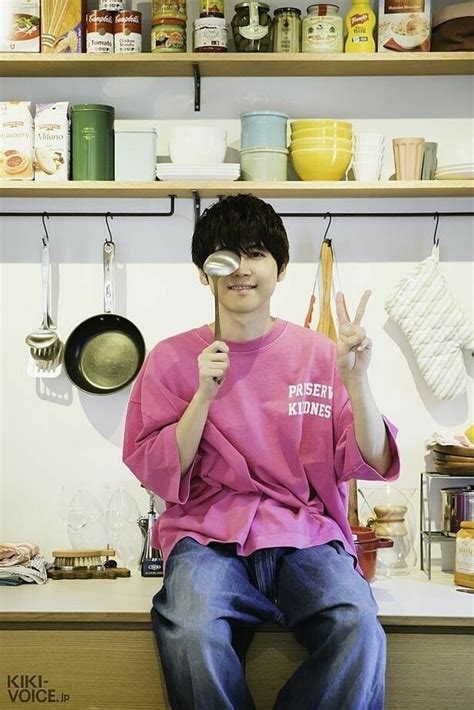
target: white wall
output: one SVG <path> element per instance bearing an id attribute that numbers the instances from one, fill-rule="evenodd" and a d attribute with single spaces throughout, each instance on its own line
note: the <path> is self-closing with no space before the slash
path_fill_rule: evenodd
<path id="1" fill-rule="evenodd" d="M 44 553 L 68 544 L 64 523 L 58 515 L 59 492 L 64 483 L 85 482 L 93 492 L 103 494 L 105 485 L 128 487 L 145 511 L 146 496 L 121 461 L 121 442 L 128 391 L 102 398 L 77 392 L 66 377 L 42 382 L 26 377 L 27 350 L 23 337 L 41 322 L 40 220 L 5 218 L 1 224 L 1 435 L 1 541 L 27 539 L 39 542 Z M 118 118 L 192 119 L 234 119 L 244 110 L 269 107 L 285 111 L 292 117 L 316 115 L 358 119 L 360 126 L 381 125 L 389 137 L 414 129 L 439 142 L 441 153 L 454 140 L 463 142 L 469 137 L 468 119 L 472 111 L 472 83 L 468 77 L 311 78 L 203 79 L 201 114 L 194 114 L 191 79 L 98 78 L 94 79 L 2 79 L 0 99 L 89 101 L 115 104 Z M 473 358 L 466 352 L 465 360 L 469 375 L 467 395 L 450 402 L 436 401 L 423 383 L 406 339 L 384 313 L 384 304 L 393 286 L 412 266 L 430 253 L 434 226 L 433 219 L 381 219 L 334 219 L 331 229 L 341 283 L 353 310 L 364 288 L 373 290 L 366 317 L 366 329 L 374 341 L 371 381 L 379 407 L 400 427 L 403 487 L 418 486 L 420 471 L 424 470 L 424 441 L 433 431 L 462 432 L 473 419 Z M 199 285 L 189 254 L 193 220 L 192 201 L 180 199 L 172 219 L 115 219 L 112 225 L 118 252 L 117 310 L 137 323 L 149 347 L 164 337 L 213 319 L 210 294 Z M 106 233 L 103 219 L 55 219 L 49 220 L 54 278 L 54 310 L 63 339 L 84 318 L 101 311 L 101 246 Z M 273 314 L 302 324 L 315 274 L 315 261 L 325 226 L 321 219 L 286 219 L 293 260 L 287 277 L 275 294 Z M 468 218 L 440 220 L 442 270 L 452 291 L 468 317 L 473 319 L 474 239 Z M 379 211 L 472 211 L 472 201 L 466 199 L 326 199 L 270 200 L 278 211 L 358 212 Z M 0 201 L 0 211 L 150 211 L 167 209 L 167 200 L 97 199 L 7 199 Z M 395 123 L 364 123 L 370 119 L 404 119 Z M 227 3 L 227 16 L 232 16 L 232 3 Z M 282 4 L 271 1 L 272 10 Z"/>

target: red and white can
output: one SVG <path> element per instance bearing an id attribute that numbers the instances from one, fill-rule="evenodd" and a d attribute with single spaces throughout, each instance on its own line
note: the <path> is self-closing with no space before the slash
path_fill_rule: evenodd
<path id="1" fill-rule="evenodd" d="M 114 29 L 114 51 L 117 53 L 139 53 L 142 49 L 142 16 L 140 12 L 124 10 L 115 14 Z"/>
<path id="2" fill-rule="evenodd" d="M 86 32 L 87 30 L 86 49 L 87 53 L 110 53 L 114 51 L 114 16 L 111 12 L 104 10 L 93 10 L 86 14 Z"/>

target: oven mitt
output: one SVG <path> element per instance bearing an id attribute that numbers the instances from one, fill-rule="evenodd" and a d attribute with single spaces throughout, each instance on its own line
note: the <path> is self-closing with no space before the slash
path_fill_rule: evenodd
<path id="1" fill-rule="evenodd" d="M 467 378 L 462 353 L 463 348 L 474 348 L 474 329 L 452 297 L 447 284 L 439 269 L 439 245 L 433 247 L 431 256 L 415 266 L 395 287 L 385 306 L 386 313 L 400 326 L 412 347 L 420 371 L 435 397 L 442 400 L 454 399 L 465 391 Z"/>

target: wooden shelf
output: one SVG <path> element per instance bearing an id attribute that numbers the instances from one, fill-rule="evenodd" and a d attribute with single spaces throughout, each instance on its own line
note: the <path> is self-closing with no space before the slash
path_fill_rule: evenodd
<path id="1" fill-rule="evenodd" d="M 359 197 L 363 198 L 392 197 L 474 197 L 474 180 L 465 181 L 432 181 L 363 183 L 359 182 L 257 182 L 163 181 L 140 183 L 124 183 L 92 181 L 88 182 L 47 183 L 21 182 L 0 183 L 0 197 L 8 198 L 21 197 L 39 198 L 44 197 L 80 198 L 103 197 L 154 198 L 165 197 L 172 194 L 178 197 L 191 198 L 193 190 L 198 190 L 201 197 L 215 197 L 222 194 L 233 195 L 240 193 L 250 193 L 258 197 L 277 198 Z"/>
<path id="2" fill-rule="evenodd" d="M 237 53 L 221 54 L 186 53 L 169 55 L 145 53 L 141 54 L 79 55 L 23 54 L 0 53 L 0 77 L 89 77 L 112 76 L 118 77 L 147 76 L 173 76 L 180 77 L 193 76 L 193 64 L 198 64 L 202 77 L 244 76 L 248 77 L 265 76 L 375 76 L 458 75 L 474 73 L 474 52 L 439 52 L 435 53 L 409 53 L 393 56 L 389 54 L 326 54 L 322 55 L 301 54 L 253 54 L 245 55 Z"/>

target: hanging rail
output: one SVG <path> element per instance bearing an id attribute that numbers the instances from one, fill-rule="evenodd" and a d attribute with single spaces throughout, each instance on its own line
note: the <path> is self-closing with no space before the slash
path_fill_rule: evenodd
<path id="1" fill-rule="evenodd" d="M 420 217 L 463 217 L 474 216 L 474 211 L 466 212 L 380 212 L 362 213 L 358 212 L 354 213 L 338 213 L 330 212 L 312 213 L 308 212 L 302 213 L 277 213 L 281 217 L 296 218 L 317 217 L 326 218 L 330 216 L 334 218 L 351 218 L 355 217 L 372 218 L 379 217 L 392 218 L 403 217 L 401 218 Z"/>
<path id="2" fill-rule="evenodd" d="M 176 195 L 169 195 L 170 203 L 169 211 L 161 212 L 101 212 L 51 212 L 47 211 L 37 212 L 0 212 L 0 217 L 41 217 L 46 214 L 50 217 L 104 217 L 108 216 L 117 217 L 146 217 L 166 217 L 173 216 L 175 212 L 175 205 Z"/>

